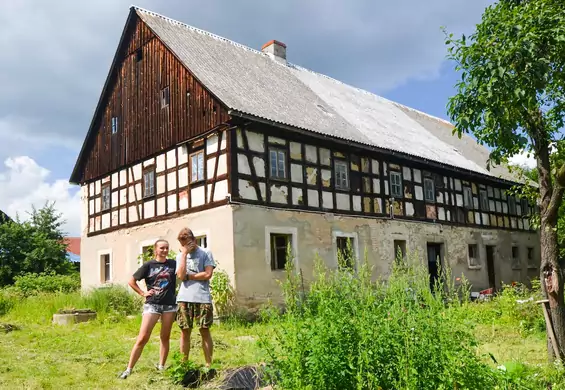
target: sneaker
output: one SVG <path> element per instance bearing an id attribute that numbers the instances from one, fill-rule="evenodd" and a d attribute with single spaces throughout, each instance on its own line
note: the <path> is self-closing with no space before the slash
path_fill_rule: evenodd
<path id="1" fill-rule="evenodd" d="M 131 370 L 127 369 L 122 373 L 122 374 L 117 377 L 120 379 L 125 379 L 131 374 Z"/>
<path id="2" fill-rule="evenodd" d="M 155 368 L 159 371 L 163 371 L 165 370 L 165 366 L 163 366 L 159 364 L 155 364 Z"/>

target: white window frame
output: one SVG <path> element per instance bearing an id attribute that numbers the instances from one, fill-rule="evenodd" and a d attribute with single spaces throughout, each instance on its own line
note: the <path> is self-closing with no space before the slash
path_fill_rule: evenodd
<path id="1" fill-rule="evenodd" d="M 391 197 L 401 199 L 403 198 L 403 185 L 402 174 L 399 172 L 393 171 L 389 171 L 390 194 Z M 394 190 L 393 190 L 395 186 L 399 186 L 400 188 L 400 194 L 397 196 L 394 192 Z M 398 177 L 399 179 L 399 183 L 394 183 L 393 181 L 393 177 Z"/>
<path id="2" fill-rule="evenodd" d="M 206 160 L 204 149 L 202 149 L 189 155 L 190 177 L 190 183 L 194 183 L 199 182 L 205 180 L 206 173 L 205 168 L 206 164 L 205 160 Z M 196 159 L 196 173 L 194 170 L 193 159 Z M 199 156 L 203 156 L 200 160 Z M 200 167 L 200 163 L 202 164 Z"/>
<path id="3" fill-rule="evenodd" d="M 143 264 L 140 259 L 139 261 L 139 256 L 143 254 L 143 248 L 149 246 L 153 246 L 155 243 L 159 238 L 155 237 L 155 238 L 142 241 L 139 244 L 139 250 L 136 258 L 138 266 L 140 266 Z"/>
<path id="4" fill-rule="evenodd" d="M 111 133 L 113 134 L 117 134 L 119 130 L 119 123 L 118 118 L 117 116 L 113 116 L 111 119 Z"/>
<path id="5" fill-rule="evenodd" d="M 271 240 L 270 238 L 271 234 L 284 234 L 291 235 L 292 244 L 291 242 L 292 255 L 294 259 L 294 269 L 297 274 L 299 270 L 298 243 L 298 235 L 296 227 L 267 226 L 265 228 L 265 256 L 266 264 L 271 272 L 285 272 L 285 270 L 271 270 Z"/>
<path id="6" fill-rule="evenodd" d="M 475 269 L 477 270 L 482 268 L 481 255 L 481 245 L 478 244 L 480 243 L 474 242 L 467 242 L 466 248 L 466 253 L 468 268 L 471 269 Z M 471 258 L 469 255 L 469 246 L 470 246 L 472 245 L 476 246 L 476 258 L 477 264 L 473 265 L 471 262 Z"/>
<path id="7" fill-rule="evenodd" d="M 97 255 L 99 271 L 100 279 L 100 284 L 103 286 L 109 285 L 113 283 L 114 272 L 113 271 L 113 253 L 112 249 L 103 249 L 105 250 L 101 250 L 97 251 Z M 104 256 L 105 255 L 109 255 L 110 263 L 110 274 L 108 280 L 108 281 L 103 280 L 103 272 L 105 271 L 105 267 L 102 263 L 102 256 Z"/>
<path id="8" fill-rule="evenodd" d="M 435 198 L 435 184 L 433 179 L 428 177 L 425 177 L 423 181 L 424 193 L 424 198 L 425 202 L 431 202 L 435 203 L 436 199 Z M 426 183 L 430 183 L 431 185 L 431 198 L 428 198 L 428 191 L 426 187 Z"/>
<path id="9" fill-rule="evenodd" d="M 207 245 L 205 248 L 205 249 L 209 249 L 211 247 L 210 244 L 210 231 L 208 230 L 194 230 L 192 231 L 195 238 L 196 239 L 198 240 L 199 238 L 206 237 L 206 241 Z"/>
<path id="10" fill-rule="evenodd" d="M 349 188 L 349 181 L 348 164 L 346 161 L 338 160 L 334 160 L 334 172 L 336 180 L 335 181 L 335 186 L 337 189 L 348 190 Z M 345 168 L 343 171 L 338 171 L 338 166 Z"/>
<path id="11" fill-rule="evenodd" d="M 269 149 L 269 178 L 281 180 L 285 180 L 288 178 L 287 167 L 287 163 L 288 155 L 286 150 L 282 148 L 273 147 Z M 282 153 L 284 157 L 283 162 L 282 170 L 283 176 L 279 176 L 279 153 Z M 273 175 L 273 171 L 272 158 L 271 156 L 273 152 L 276 153 L 276 158 L 275 175 Z"/>
<path id="12" fill-rule="evenodd" d="M 156 171 L 155 167 L 152 167 L 152 168 L 142 172 L 143 188 L 143 194 L 142 198 L 148 198 L 154 196 L 156 193 Z M 152 183 L 153 181 L 152 189 L 153 189 L 152 193 L 147 193 L 148 185 L 147 187 L 146 180 L 146 175 L 149 175 L 147 174 L 152 174 L 153 178 Z"/>
<path id="13" fill-rule="evenodd" d="M 338 256 L 337 239 L 338 237 L 351 238 L 353 239 L 353 243 L 352 247 L 355 257 L 355 264 L 353 264 L 355 272 L 357 271 L 359 263 L 359 246 L 358 235 L 356 232 L 352 232 L 348 233 L 340 231 L 334 230 L 332 233 L 332 239 L 333 255 L 334 263 L 333 265 L 337 270 L 338 266 Z"/>
<path id="14" fill-rule="evenodd" d="M 107 211 L 111 210 L 112 206 L 111 201 L 112 195 L 111 186 L 108 182 L 108 184 L 103 185 L 101 189 L 101 201 L 100 208 L 101 206 L 101 211 Z M 108 203 L 108 207 L 104 207 L 105 205 L 104 198 L 105 200 L 104 191 L 106 189 L 108 189 L 108 198 L 107 196 Z"/>

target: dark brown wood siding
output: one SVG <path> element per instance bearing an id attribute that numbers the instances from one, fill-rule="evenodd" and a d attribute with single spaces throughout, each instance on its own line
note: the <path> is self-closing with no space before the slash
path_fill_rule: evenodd
<path id="1" fill-rule="evenodd" d="M 126 33 L 126 38 L 116 61 L 116 71 L 110 84 L 103 102 L 103 108 L 96 119 L 94 137 L 90 143 L 81 177 L 81 182 L 87 182 L 127 165 L 137 162 L 183 141 L 204 133 L 229 120 L 226 108 L 210 94 L 150 30 L 145 23 L 136 18 Z M 161 93 L 165 87 L 169 88 L 169 106 L 161 107 Z M 118 130 L 112 135 L 112 117 L 117 118 Z"/>

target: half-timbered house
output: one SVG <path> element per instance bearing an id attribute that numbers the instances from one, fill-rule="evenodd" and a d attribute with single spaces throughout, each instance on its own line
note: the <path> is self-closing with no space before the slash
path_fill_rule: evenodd
<path id="1" fill-rule="evenodd" d="M 294 261 L 308 279 L 316 253 L 330 266 L 337 266 L 337 254 L 350 242 L 358 259 L 367 256 L 376 277 L 388 274 L 396 252 L 417 251 L 433 275 L 439 262 L 449 262 L 455 274 L 464 273 L 477 290 L 505 282 L 524 281 L 537 274 L 539 235 L 528 226 L 529 204 L 506 193 L 516 181 L 503 166 L 487 168 L 488 151 L 468 136 L 454 137 L 449 123 L 288 62 L 284 43 L 272 40 L 256 50 L 143 9 L 132 7 L 70 182 L 82 186 L 83 214 L 81 249 L 81 275 L 84 288 L 109 283 L 124 283 L 138 266 L 138 257 L 158 238 L 167 238 L 177 250 L 176 234 L 185 225 L 193 229 L 201 245 L 212 250 L 221 268 L 227 271 L 242 303 L 251 305 L 278 294 L 276 279 L 282 275 L 288 244 L 292 249 Z"/>

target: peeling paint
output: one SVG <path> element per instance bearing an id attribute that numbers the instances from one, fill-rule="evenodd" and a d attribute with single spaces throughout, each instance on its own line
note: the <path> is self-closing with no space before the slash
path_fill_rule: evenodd
<path id="1" fill-rule="evenodd" d="M 375 198 L 374 201 L 374 207 L 375 213 L 381 213 L 382 211 L 382 202 L 381 198 Z"/>
<path id="2" fill-rule="evenodd" d="M 304 204 L 303 199 L 303 192 L 301 188 L 292 187 L 292 204 L 295 205 L 302 205 Z"/>
<path id="3" fill-rule="evenodd" d="M 408 167 L 403 167 L 402 172 L 403 170 L 403 180 L 410 181 L 412 180 L 411 169 Z"/>
<path id="4" fill-rule="evenodd" d="M 368 213 L 372 212 L 371 211 L 371 198 L 365 197 L 363 199 L 363 212 Z"/>
<path id="5" fill-rule="evenodd" d="M 437 217 L 436 209 L 435 205 L 432 205 L 426 204 L 426 218 L 435 220 Z"/>
<path id="6" fill-rule="evenodd" d="M 319 149 L 320 157 L 320 161 L 321 165 L 330 166 L 331 164 L 331 153 L 329 149 L 320 147 Z"/>
<path id="7" fill-rule="evenodd" d="M 407 202 L 405 203 L 406 211 L 406 215 L 412 217 L 410 216 L 414 216 L 414 207 L 412 203 L 411 202 Z"/>
<path id="8" fill-rule="evenodd" d="M 423 190 L 422 186 L 415 185 L 414 187 L 415 195 L 415 199 L 421 201 L 423 200 Z"/>
<path id="9" fill-rule="evenodd" d="M 336 208 L 342 210 L 350 210 L 350 197 L 348 194 L 338 193 L 336 195 Z"/>
<path id="10" fill-rule="evenodd" d="M 270 187 L 270 198 L 271 202 L 275 203 L 284 204 L 288 204 L 288 186 L 284 185 L 276 184 L 272 184 Z"/>
<path id="11" fill-rule="evenodd" d="M 287 140 L 272 136 L 269 136 L 268 138 L 268 142 L 271 143 L 282 145 L 286 145 L 286 141 Z"/>
<path id="12" fill-rule="evenodd" d="M 322 186 L 327 188 L 330 187 L 331 180 L 332 174 L 330 170 L 322 169 L 321 173 L 322 185 Z"/>
<path id="13" fill-rule="evenodd" d="M 303 183 L 304 179 L 303 174 L 303 170 L 302 165 L 292 163 L 291 166 L 291 181 L 297 183 Z"/>
<path id="14" fill-rule="evenodd" d="M 309 145 L 305 145 L 305 153 L 306 161 L 314 163 L 317 163 L 318 159 L 317 158 L 317 150 L 316 146 Z"/>
<path id="15" fill-rule="evenodd" d="M 250 131 L 246 131 L 247 138 L 249 146 L 249 149 L 259 152 L 264 152 L 264 138 L 263 134 Z"/>
<path id="16" fill-rule="evenodd" d="M 307 184 L 312 185 L 316 185 L 317 183 L 317 177 L 318 171 L 317 173 L 317 168 L 313 167 L 308 167 L 306 168 L 307 180 Z"/>
<path id="17" fill-rule="evenodd" d="M 361 168 L 362 172 L 366 173 L 370 173 L 369 172 L 370 167 L 369 158 L 365 157 L 361 157 Z"/>
<path id="18" fill-rule="evenodd" d="M 334 157 L 343 158 L 347 157 L 344 155 L 346 154 L 344 154 L 340 152 L 334 151 Z"/>
<path id="19" fill-rule="evenodd" d="M 266 174 L 265 169 L 266 171 L 265 163 L 264 159 L 260 157 L 254 156 L 253 159 L 253 163 L 256 175 L 262 178 L 266 176 Z"/>
<path id="20" fill-rule="evenodd" d="M 301 144 L 296 142 L 290 142 L 290 157 L 293 159 L 297 160 L 301 160 L 302 159 Z"/>
<path id="21" fill-rule="evenodd" d="M 408 199 L 412 199 L 412 194 L 410 190 L 410 186 L 406 185 L 404 187 L 404 197 Z"/>

